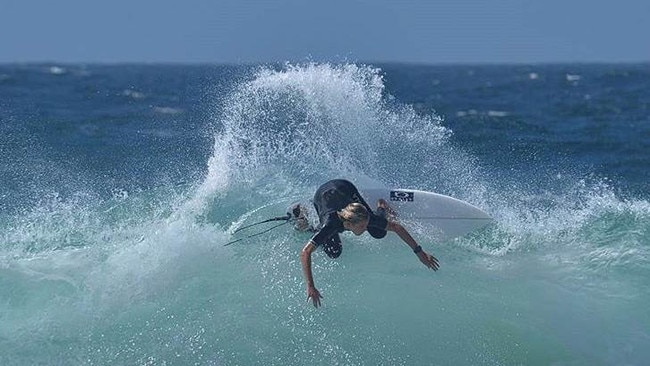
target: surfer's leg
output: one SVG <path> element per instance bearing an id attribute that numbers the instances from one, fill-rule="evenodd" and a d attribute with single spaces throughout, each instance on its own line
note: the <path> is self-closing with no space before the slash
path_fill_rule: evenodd
<path id="1" fill-rule="evenodd" d="M 383 238 L 387 235 L 387 231 L 376 227 L 368 227 L 367 230 L 370 235 L 374 238 L 379 239 Z"/>
<path id="2" fill-rule="evenodd" d="M 388 204 L 384 199 L 379 199 L 377 203 L 378 208 L 377 209 L 377 214 L 389 220 L 395 220 L 397 216 L 397 214 Z"/>
<path id="3" fill-rule="evenodd" d="M 394 210 L 392 210 L 386 201 L 381 198 L 378 202 L 378 206 L 376 210 L 376 216 L 379 216 L 388 220 L 392 220 L 395 218 L 396 214 Z M 376 239 L 380 239 L 385 237 L 388 231 L 375 227 L 368 227 L 367 230 L 370 235 Z"/>
<path id="4" fill-rule="evenodd" d="M 370 227 L 370 225 L 367 229 L 368 233 L 374 238 L 379 239 L 386 237 L 387 231 L 376 227 Z M 385 210 L 383 208 L 379 207 L 376 211 L 376 216 L 379 216 L 385 218 L 386 216 Z"/>
<path id="5" fill-rule="evenodd" d="M 314 231 L 309 221 L 307 208 L 303 205 L 299 203 L 295 203 L 287 209 L 287 213 L 290 217 L 290 219 L 293 223 L 294 229 L 298 231 Z"/>

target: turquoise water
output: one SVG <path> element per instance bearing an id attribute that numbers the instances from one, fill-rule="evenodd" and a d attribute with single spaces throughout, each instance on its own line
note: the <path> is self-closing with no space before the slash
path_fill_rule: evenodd
<path id="1" fill-rule="evenodd" d="M 647 68 L 633 65 L 467 66 L 434 67 L 397 65 L 308 64 L 242 67 L 64 65 L 54 72 L 48 65 L 7 65 L 0 67 L 3 190 L 0 220 L 0 365 L 285 365 L 289 364 L 346 365 L 643 365 L 650 356 L 650 285 L 650 206 L 647 188 L 648 114 Z M 449 194 L 479 206 L 495 218 L 495 224 L 446 244 L 412 227 L 414 238 L 441 261 L 439 272 L 428 271 L 395 235 L 383 240 L 345 234 L 343 255 L 334 261 L 319 251 L 313 257 L 315 282 L 324 297 L 322 309 L 308 305 L 298 254 L 309 237 L 285 226 L 224 248 L 236 227 L 281 214 L 295 200 L 306 202 L 321 182 L 342 176 L 360 185 L 401 186 Z"/>

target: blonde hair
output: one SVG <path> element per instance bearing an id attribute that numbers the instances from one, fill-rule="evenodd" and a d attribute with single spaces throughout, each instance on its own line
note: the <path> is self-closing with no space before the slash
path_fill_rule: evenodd
<path id="1" fill-rule="evenodd" d="M 356 202 L 354 202 L 349 204 L 344 208 L 338 211 L 339 217 L 343 220 L 351 223 L 356 224 L 363 221 L 368 219 L 369 215 L 368 211 L 365 206 Z"/>

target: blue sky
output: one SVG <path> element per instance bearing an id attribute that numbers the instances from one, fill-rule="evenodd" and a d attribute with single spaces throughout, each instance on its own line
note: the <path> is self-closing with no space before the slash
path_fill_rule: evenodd
<path id="1" fill-rule="evenodd" d="M 104 1 L 82 0 L 0 0 L 0 62 L 197 62 L 224 63 L 288 61 L 341 61 L 443 63 L 620 62 L 650 61 L 650 0 L 536 0 L 346 0 L 184 0 L 118 0 Z"/>

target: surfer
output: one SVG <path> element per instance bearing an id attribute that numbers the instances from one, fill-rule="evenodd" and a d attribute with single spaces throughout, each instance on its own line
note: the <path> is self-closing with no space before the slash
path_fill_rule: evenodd
<path id="1" fill-rule="evenodd" d="M 393 231 L 411 248 L 425 266 L 435 271 L 439 268 L 438 260 L 423 250 L 402 225 L 390 218 L 391 210 L 386 201 L 378 200 L 376 214 L 363 199 L 355 186 L 347 180 L 338 179 L 329 181 L 317 189 L 313 199 L 313 203 L 319 218 L 320 224 L 316 229 L 314 234 L 301 251 L 300 257 L 307 287 L 308 301 L 311 299 L 315 307 L 320 306 L 322 296 L 315 286 L 312 272 L 311 255 L 318 247 L 323 247 L 324 252 L 331 258 L 337 258 L 343 252 L 339 233 L 346 231 L 351 231 L 356 235 L 360 235 L 366 231 L 373 237 L 379 239 L 385 237 L 388 231 Z M 297 207 L 296 216 L 306 216 L 306 212 Z"/>

